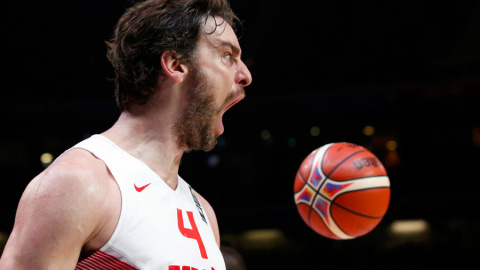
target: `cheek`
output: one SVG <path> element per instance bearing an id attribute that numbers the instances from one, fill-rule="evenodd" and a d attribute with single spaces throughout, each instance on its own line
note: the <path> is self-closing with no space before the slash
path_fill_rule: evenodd
<path id="1" fill-rule="evenodd" d="M 231 93 L 233 88 L 233 84 L 223 76 L 222 76 L 218 74 L 215 76 L 209 77 L 211 78 L 208 82 L 213 93 L 215 97 L 216 105 L 219 106 L 223 106 L 226 101 Z"/>
<path id="2" fill-rule="evenodd" d="M 204 72 L 205 77 L 206 81 L 212 90 L 215 97 L 215 102 L 217 107 L 221 107 L 226 105 L 224 104 L 228 102 L 229 97 L 235 89 L 234 76 L 235 76 L 234 67 L 228 67 L 221 64 L 217 66 L 213 66 L 205 67 Z"/>

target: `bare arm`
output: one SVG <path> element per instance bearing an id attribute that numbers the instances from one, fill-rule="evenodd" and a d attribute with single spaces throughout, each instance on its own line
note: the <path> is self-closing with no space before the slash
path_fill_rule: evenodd
<path id="1" fill-rule="evenodd" d="M 29 269 L 74 269 L 84 244 L 95 235 L 102 223 L 102 199 L 98 194 L 102 192 L 102 182 L 95 179 L 95 165 L 85 159 L 77 158 L 54 164 L 34 179 L 26 188 L 18 206 L 14 227 L 4 250 L 0 263 L 0 269 L 14 269 L 18 270 Z"/>
<path id="2" fill-rule="evenodd" d="M 209 221 L 216 240 L 218 246 L 220 246 L 220 236 L 218 224 L 215 213 L 211 205 L 199 194 L 194 190 L 193 190 L 195 195 L 198 199 L 200 203 L 205 211 Z"/>

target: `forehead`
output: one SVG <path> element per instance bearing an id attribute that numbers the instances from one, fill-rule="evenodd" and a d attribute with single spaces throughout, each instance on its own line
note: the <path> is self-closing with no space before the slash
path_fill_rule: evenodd
<path id="1" fill-rule="evenodd" d="M 240 48 L 239 44 L 238 39 L 233 29 L 230 24 L 225 21 L 222 17 L 214 16 L 216 17 L 210 16 L 207 19 L 200 37 L 199 42 L 203 42 L 208 44 L 214 47 L 218 47 L 227 45 L 233 47 L 240 52 Z"/>

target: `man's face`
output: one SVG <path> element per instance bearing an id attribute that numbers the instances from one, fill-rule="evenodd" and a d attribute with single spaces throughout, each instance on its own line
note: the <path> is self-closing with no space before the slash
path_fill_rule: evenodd
<path id="1" fill-rule="evenodd" d="M 187 80 L 189 105 L 185 110 L 182 116 L 175 125 L 179 144 L 186 147 L 190 150 L 201 150 L 208 151 L 213 149 L 216 143 L 216 139 L 222 134 L 224 130 L 222 119 L 224 112 L 245 97 L 244 87 L 251 83 L 251 75 L 247 68 L 240 58 L 241 52 L 238 40 L 231 26 L 220 18 L 209 17 L 203 33 L 200 38 L 197 47 L 197 56 L 189 70 L 189 79 Z"/>

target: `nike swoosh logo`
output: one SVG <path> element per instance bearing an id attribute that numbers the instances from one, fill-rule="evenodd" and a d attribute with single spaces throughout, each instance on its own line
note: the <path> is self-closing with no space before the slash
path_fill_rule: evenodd
<path id="1" fill-rule="evenodd" d="M 145 186 L 137 187 L 135 183 L 134 186 L 137 192 L 141 192 L 152 183 L 148 183 L 150 184 L 143 185 Z"/>

